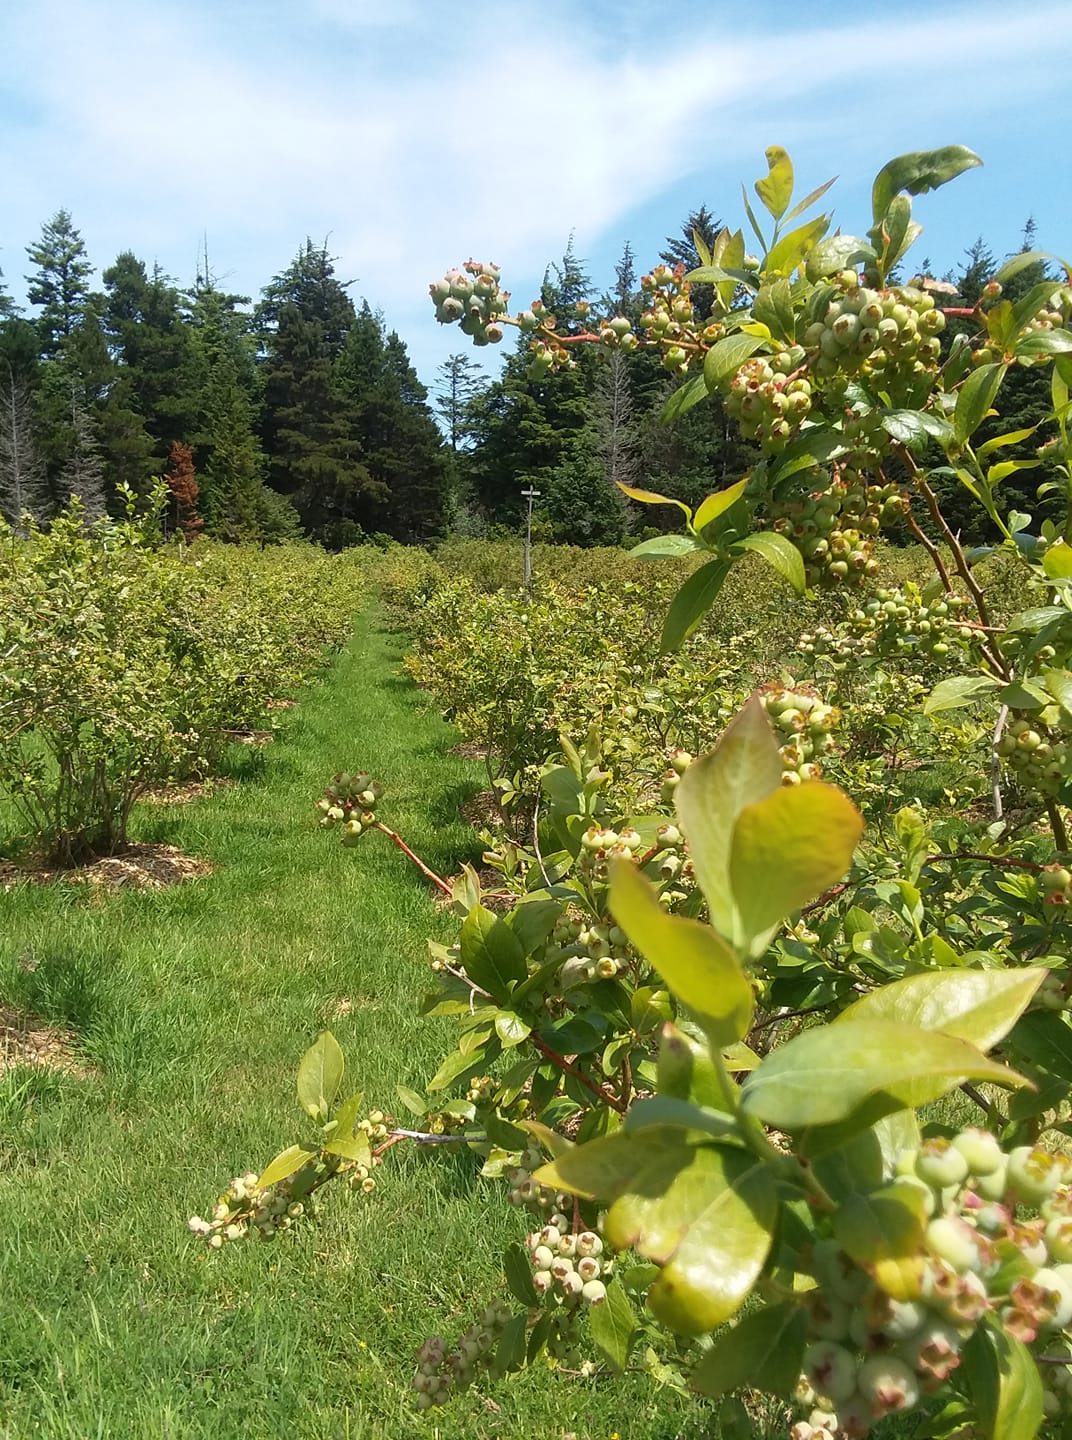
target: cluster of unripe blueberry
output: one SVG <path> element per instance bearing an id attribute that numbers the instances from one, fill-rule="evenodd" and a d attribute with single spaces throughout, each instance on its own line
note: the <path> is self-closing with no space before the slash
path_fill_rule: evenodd
<path id="1" fill-rule="evenodd" d="M 612 858 L 634 859 L 645 852 L 645 845 L 640 835 L 633 826 L 626 824 L 619 829 L 593 824 L 581 836 L 577 867 L 578 876 L 587 883 L 603 884 L 607 879 L 607 862 Z"/>
<path id="2" fill-rule="evenodd" d="M 312 1201 L 308 1195 L 296 1200 L 289 1180 L 262 1189 L 258 1183 L 259 1176 L 251 1172 L 234 1178 L 211 1212 L 209 1220 L 194 1215 L 188 1222 L 189 1231 L 212 1249 L 220 1249 L 226 1243 L 254 1235 L 263 1240 L 273 1240 L 278 1232 L 288 1230 L 297 1221 L 312 1212 Z"/>
<path id="3" fill-rule="evenodd" d="M 1046 799 L 1052 799 L 1062 787 L 1072 767 L 1072 758 L 1057 706 L 1035 713 L 1010 712 L 1009 721 L 996 746 L 997 751 L 1013 771 L 1020 786 L 1026 791 Z"/>
<path id="4" fill-rule="evenodd" d="M 557 977 L 557 990 L 563 994 L 577 985 L 615 977 L 630 958 L 627 939 L 622 929 L 608 920 L 594 920 L 577 912 L 564 912 L 555 923 L 545 955 L 545 962 L 560 961 L 561 967 Z"/>
<path id="5" fill-rule="evenodd" d="M 540 1297 L 550 1297 L 555 1304 L 571 1309 L 579 1305 L 598 1306 L 606 1302 L 606 1283 L 613 1271 L 613 1260 L 603 1257 L 604 1245 L 600 1234 L 590 1230 L 574 1233 L 566 1215 L 555 1211 L 541 1230 L 530 1232 L 526 1243 L 533 1270 L 533 1284 Z"/>
<path id="6" fill-rule="evenodd" d="M 479 346 L 501 342 L 504 333 L 501 320 L 508 307 L 509 294 L 500 290 L 501 273 L 498 266 L 470 260 L 459 270 L 452 270 L 429 287 L 439 323 L 459 323 L 461 329 Z"/>
<path id="7" fill-rule="evenodd" d="M 841 292 L 826 302 L 823 312 L 804 331 L 803 340 L 812 373 L 821 377 L 862 375 L 888 394 L 895 405 L 907 403 L 912 388 L 920 375 L 937 365 L 941 352 L 940 333 L 945 329 L 945 317 L 930 294 L 911 285 L 878 290 L 862 285 L 854 271 L 845 271 L 835 281 Z"/>
<path id="8" fill-rule="evenodd" d="M 760 692 L 759 699 L 782 742 L 779 751 L 784 769 L 783 782 L 790 785 L 821 777 L 822 769 L 819 757 L 829 751 L 833 744 L 832 732 L 840 720 L 840 709 L 824 703 L 818 695 L 806 690 L 797 690 L 776 682 Z"/>
<path id="9" fill-rule="evenodd" d="M 1057 289 L 1051 299 L 1049 306 L 1045 307 L 1027 323 L 1026 331 L 1039 333 L 1067 326 L 1072 318 L 1072 287 L 1066 285 Z M 973 362 L 977 365 L 999 362 L 1004 358 L 1000 344 L 983 344 L 972 353 Z M 991 281 L 984 289 L 983 300 L 995 301 L 1001 298 L 1002 290 L 1000 283 Z M 1045 351 L 1033 357 L 1019 357 L 1020 365 L 1046 365 L 1052 356 Z"/>
<path id="10" fill-rule="evenodd" d="M 352 774 L 341 772 L 333 777 L 316 807 L 321 816 L 320 822 L 321 828 L 332 828 L 337 825 L 341 826 L 341 839 L 344 846 L 354 846 L 362 833 L 376 826 L 375 807 L 383 793 L 383 787 L 368 774 L 363 772 Z"/>
<path id="11" fill-rule="evenodd" d="M 756 357 L 743 364 L 732 378 L 725 399 L 726 410 L 738 423 L 745 438 L 757 441 L 764 454 L 774 454 L 784 449 L 812 409 L 812 386 L 805 372 L 805 353 L 802 347 L 792 345 L 770 356 Z"/>
<path id="12" fill-rule="evenodd" d="M 441 1336 L 433 1336 L 424 1341 L 417 1354 L 417 1369 L 412 1381 L 416 1408 L 425 1409 L 444 1404 L 454 1392 L 462 1391 L 471 1384 L 478 1370 L 489 1368 L 493 1362 L 504 1328 L 511 1317 L 510 1306 L 502 1301 L 492 1301 L 485 1309 L 479 1321 L 462 1332 L 452 1349 Z"/>
<path id="13" fill-rule="evenodd" d="M 1027 1145 L 1004 1153 L 996 1137 L 985 1130 L 967 1129 L 951 1138 L 933 1137 L 900 1157 L 890 1188 L 920 1199 L 925 1224 L 921 1254 L 901 1261 L 900 1275 L 916 1275 L 910 1298 L 892 1298 L 830 1238 L 815 1243 L 811 1270 L 817 1284 L 804 1300 L 810 1334 L 797 1399 L 812 1410 L 791 1432 L 794 1440 L 862 1440 L 874 1422 L 892 1413 L 911 1411 L 958 1368 L 965 1342 L 985 1316 L 995 1316 L 1007 1332 L 1028 1344 L 1058 1336 L 1072 1320 L 1072 1168 L 1065 1159 Z M 1047 1415 L 1070 1414 L 1067 1377 L 1046 1394 Z M 1025 1208 L 1038 1213 L 1025 1219 Z"/>
<path id="14" fill-rule="evenodd" d="M 564 1192 L 557 1192 L 551 1187 L 536 1182 L 532 1175 L 544 1162 L 544 1157 L 538 1148 L 530 1146 L 520 1157 L 518 1165 L 509 1170 L 506 1177 L 509 1185 L 508 1199 L 511 1204 L 529 1209 L 538 1214 L 548 1215 L 561 1211 L 570 1204 L 570 1197 Z"/>
<path id="15" fill-rule="evenodd" d="M 905 588 L 880 588 L 864 603 L 850 611 L 838 625 L 832 628 L 821 627 L 800 637 L 800 648 L 804 653 L 848 660 L 912 652 L 943 661 L 954 649 L 965 650 L 977 640 L 979 632 L 964 619 L 971 603 L 964 597 L 950 594 L 929 602 L 924 601 L 918 586 L 910 582 Z"/>
<path id="16" fill-rule="evenodd" d="M 770 508 L 772 527 L 792 540 L 803 556 L 808 585 L 828 587 L 860 585 L 878 573 L 879 565 L 873 554 L 873 543 L 885 516 L 892 519 L 891 504 L 899 494 L 895 486 L 870 486 L 863 472 L 845 466 L 822 488 L 801 499 L 775 501 Z"/>

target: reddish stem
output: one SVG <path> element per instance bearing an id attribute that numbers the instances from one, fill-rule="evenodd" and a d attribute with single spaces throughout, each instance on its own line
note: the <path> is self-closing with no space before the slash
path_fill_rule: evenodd
<path id="1" fill-rule="evenodd" d="M 453 893 L 452 887 L 424 863 L 406 844 L 397 833 L 391 829 L 382 822 L 377 819 L 375 827 L 390 838 L 417 867 L 425 877 L 434 883 L 445 894 L 452 897 Z"/>
<path id="2" fill-rule="evenodd" d="M 617 1097 L 608 1093 L 573 1063 L 547 1045 L 547 1044 L 534 1033 L 529 1037 L 537 1050 L 546 1058 L 561 1068 L 564 1072 L 573 1076 L 603 1102 L 609 1105 L 620 1113 L 625 1113 L 627 1106 Z"/>

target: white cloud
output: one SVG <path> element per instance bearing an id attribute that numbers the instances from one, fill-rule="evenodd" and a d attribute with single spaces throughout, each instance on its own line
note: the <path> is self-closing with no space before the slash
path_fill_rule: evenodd
<path id="1" fill-rule="evenodd" d="M 765 144 L 783 142 L 801 159 L 856 182 L 895 151 L 945 142 L 992 125 L 995 96 L 1013 116 L 1061 81 L 1069 51 L 1064 3 L 1034 6 L 1030 20 L 999 5 L 927 6 L 898 34 L 879 16 L 847 26 L 781 29 L 762 22 L 785 7 L 759 4 L 753 20 L 728 31 L 706 3 L 667 9 L 658 1 L 598 7 L 563 0 L 450 7 L 416 1 L 316 0 L 197 7 L 179 0 L 42 0 L 7 18 L 0 81 L 16 98 L 7 108 L 8 204 L 1 262 L 10 279 L 21 273 L 21 250 L 60 204 L 71 209 L 99 265 L 127 247 L 188 279 L 204 232 L 217 265 L 250 291 L 287 263 L 306 233 L 329 240 L 340 268 L 397 326 L 428 375 L 428 357 L 458 347 L 456 334 L 435 335 L 422 297 L 427 280 L 472 252 L 500 261 L 523 300 L 574 227 L 587 254 L 651 202 L 690 181 L 732 204 L 740 175 L 757 173 Z M 661 220 L 661 234 L 674 227 L 676 211 Z"/>

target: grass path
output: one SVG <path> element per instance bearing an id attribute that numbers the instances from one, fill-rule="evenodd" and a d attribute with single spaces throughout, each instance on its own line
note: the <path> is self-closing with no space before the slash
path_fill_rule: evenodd
<path id="1" fill-rule="evenodd" d="M 24 888 L 0 897 L 0 999 L 73 1028 L 90 1079 L 22 1070 L 0 1078 L 0 1436 L 142 1440 L 431 1436 L 666 1437 L 695 1434 L 696 1410 L 637 1381 L 600 1388 L 534 1374 L 465 1396 L 429 1418 L 413 1412 L 408 1385 L 415 1346 L 434 1329 L 458 1330 L 500 1287 L 500 1246 L 522 1231 L 498 1184 L 480 1181 L 470 1159 L 393 1152 L 371 1201 L 327 1196 L 319 1222 L 272 1245 L 241 1244 L 209 1258 L 186 1238 L 185 1218 L 211 1208 L 215 1189 L 301 1136 L 292 1072 L 305 1045 L 328 1024 L 347 1052 L 353 1086 L 387 1109 L 400 1082 L 421 1089 L 445 1048 L 448 1024 L 418 1017 L 428 935 L 450 933 L 419 876 L 382 836 L 349 853 L 312 825 L 311 801 L 335 768 L 368 768 L 388 786 L 381 813 L 437 868 L 448 873 L 473 852 L 474 836 L 458 818 L 458 801 L 478 788 L 475 767 L 448 754 L 454 737 L 399 674 L 397 641 L 365 616 L 350 647 L 286 720 L 281 738 L 264 752 L 238 755 L 239 781 L 185 807 L 144 807 L 137 838 L 162 839 L 216 862 L 213 875 L 164 892 L 87 893 L 80 887 Z"/>

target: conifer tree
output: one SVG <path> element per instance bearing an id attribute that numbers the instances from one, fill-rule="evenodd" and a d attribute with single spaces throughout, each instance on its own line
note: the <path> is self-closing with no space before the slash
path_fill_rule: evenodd
<path id="1" fill-rule="evenodd" d="M 132 405 L 144 422 L 153 445 L 153 469 L 163 471 L 171 441 L 189 436 L 195 411 L 189 327 L 184 324 L 177 289 L 158 268 L 149 276 L 143 263 L 127 250 L 102 274 L 107 298 L 102 318 L 114 357 L 121 363 L 128 378 Z"/>
<path id="2" fill-rule="evenodd" d="M 89 297 L 89 279 L 94 269 L 87 257 L 84 242 L 68 211 L 61 208 L 43 227 L 40 240 L 27 248 L 27 254 L 36 270 L 26 277 L 29 303 L 42 309 L 36 321 L 41 342 L 41 354 L 44 359 L 58 359 L 65 341 L 74 333 Z"/>
<path id="3" fill-rule="evenodd" d="M 171 500 L 170 530 L 180 532 L 188 543 L 192 543 L 203 530 L 204 522 L 198 512 L 199 487 L 194 469 L 192 451 L 189 445 L 179 441 L 172 441 L 169 450 L 169 463 L 164 477 L 169 488 Z"/>

